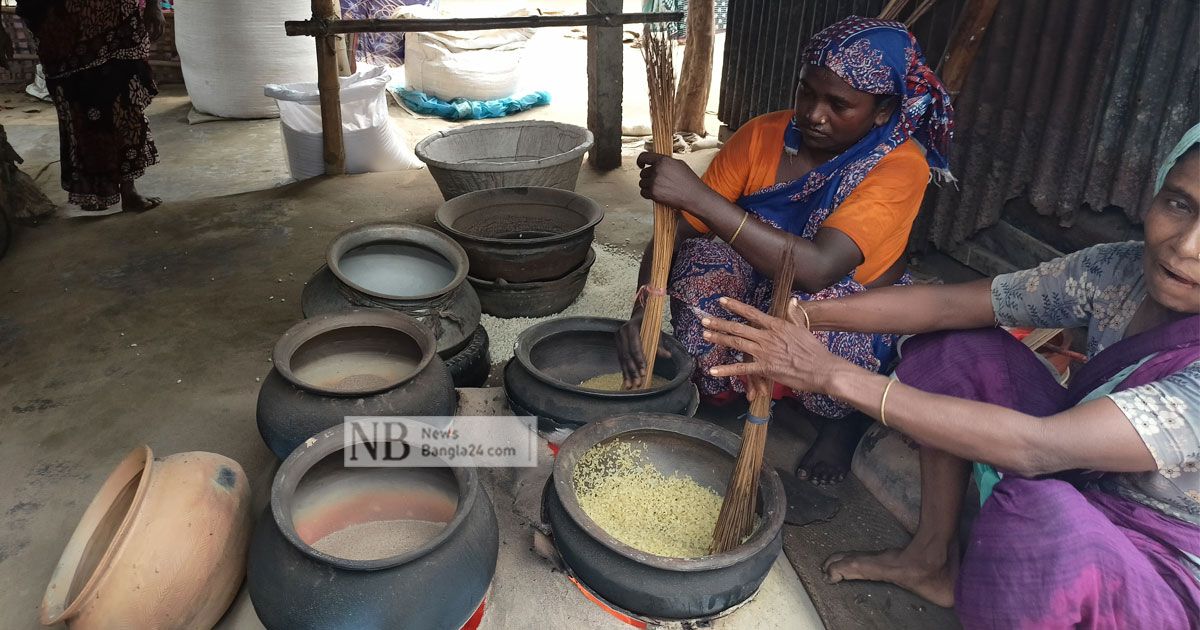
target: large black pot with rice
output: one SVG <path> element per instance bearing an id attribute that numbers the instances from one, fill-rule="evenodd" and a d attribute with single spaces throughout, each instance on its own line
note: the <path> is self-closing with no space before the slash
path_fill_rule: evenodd
<path id="1" fill-rule="evenodd" d="M 474 469 L 459 467 L 416 467 L 346 466 L 344 433 L 340 426 L 313 437 L 282 464 L 272 484 L 270 503 L 252 534 L 246 577 L 249 594 L 258 617 L 268 630 L 314 630 L 332 628 L 390 629 L 395 628 L 454 630 L 477 618 L 495 572 L 499 545 L 498 526 L 491 502 Z M 362 447 L 369 439 L 356 437 L 348 447 Z"/>
<path id="2" fill-rule="evenodd" d="M 574 428 L 610 416 L 634 412 L 658 412 L 694 415 L 699 403 L 698 392 L 690 380 L 695 364 L 681 343 L 669 335 L 662 335 L 662 340 L 672 357 L 657 359 L 654 369 L 655 381 L 649 389 L 623 390 L 618 386 L 620 368 L 616 346 L 616 331 L 624 322 L 614 319 L 590 317 L 565 317 L 541 322 L 526 329 L 518 336 L 513 357 L 504 368 L 504 386 L 511 408 L 519 414 L 537 416 L 540 429 Z M 596 379 L 611 381 L 602 388 L 596 385 Z"/>
<path id="3" fill-rule="evenodd" d="M 367 310 L 305 319 L 288 330 L 276 344 L 272 355 L 273 367 L 261 384 L 256 409 L 257 425 L 265 443 L 282 461 L 314 434 L 342 424 L 346 416 L 382 416 L 393 415 L 448 416 L 455 414 L 457 399 L 450 373 L 437 353 L 433 333 L 409 316 L 387 310 Z"/>
<path id="4" fill-rule="evenodd" d="M 762 584 L 782 549 L 782 528 L 787 507 L 782 481 L 771 468 L 762 466 L 757 507 L 758 525 L 742 544 L 725 553 L 692 557 L 670 557 L 642 551 L 610 534 L 583 508 L 579 493 L 583 481 L 576 477 L 577 467 L 593 449 L 601 449 L 616 443 L 630 444 L 651 467 L 664 476 L 681 475 L 723 497 L 739 451 L 740 437 L 713 424 L 672 414 L 634 413 L 592 422 L 574 432 L 560 447 L 552 476 L 543 495 L 543 517 L 550 525 L 555 546 L 571 573 L 596 595 L 628 612 L 655 619 L 690 620 L 710 618 L 748 600 Z M 641 509 L 641 504 L 631 503 L 612 508 L 629 511 Z M 667 498 L 645 496 L 643 503 Z"/>
<path id="5" fill-rule="evenodd" d="M 470 387 L 481 385 L 487 379 L 490 363 L 487 333 L 480 322 L 481 306 L 476 292 L 466 280 L 469 266 L 466 251 L 452 239 L 434 228 L 408 223 L 375 223 L 355 227 L 340 234 L 331 243 L 327 251 L 326 262 L 307 283 L 302 294 L 302 309 L 305 317 L 369 309 L 392 310 L 412 316 L 430 329 L 437 340 L 437 352 L 445 361 L 457 386 Z"/>

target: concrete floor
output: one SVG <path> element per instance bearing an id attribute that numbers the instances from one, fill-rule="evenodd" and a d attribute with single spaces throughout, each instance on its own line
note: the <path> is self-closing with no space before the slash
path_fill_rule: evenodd
<path id="1" fill-rule="evenodd" d="M 146 193 L 164 196 L 168 203 L 149 214 L 51 221 L 19 231 L 0 267 L 0 628 L 34 628 L 41 596 L 54 565 L 83 510 L 112 466 L 135 445 L 148 444 L 160 455 L 192 450 L 220 452 L 240 462 L 262 502 L 276 462 L 259 438 L 253 419 L 259 379 L 269 371 L 268 356 L 278 336 L 300 318 L 299 299 L 303 283 L 321 263 L 330 238 L 355 223 L 384 220 L 428 223 L 441 198 L 426 171 L 321 179 L 280 186 L 287 176 L 276 120 L 185 124 L 190 104 L 181 86 L 167 86 L 149 112 L 163 160 L 138 183 Z M 649 208 L 636 192 L 635 146 L 629 145 L 625 167 L 603 175 L 584 166 L 578 190 L 605 205 L 608 215 L 597 231 L 598 241 L 638 254 L 652 231 Z M 66 202 L 58 185 L 56 123 L 52 109 L 20 94 L 0 98 L 0 119 L 17 151 L 54 201 Z M 555 78 L 555 104 L 521 117 L 581 123 L 585 120 L 583 41 L 559 34 L 542 38 L 539 72 Z M 645 115 L 644 80 L 638 51 L 626 47 L 626 120 Z M 781 626 L 814 627 L 811 604 L 791 572 L 776 584 L 804 613 Z M 801 451 L 805 434 L 780 429 L 768 456 L 783 468 Z M 450 126 L 442 121 L 411 118 L 393 108 L 393 117 L 413 142 L 427 133 Z M 242 597 L 224 627 L 250 627 L 248 602 Z M 701 171 L 714 152 L 687 155 L 694 168 Z M 578 627 L 605 627 L 586 616 L 572 619 Z"/>

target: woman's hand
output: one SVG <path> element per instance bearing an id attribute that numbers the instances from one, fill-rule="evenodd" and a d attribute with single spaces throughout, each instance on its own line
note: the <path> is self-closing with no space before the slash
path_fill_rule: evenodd
<path id="1" fill-rule="evenodd" d="M 151 42 L 155 42 L 163 36 L 165 29 L 165 17 L 162 11 L 160 0 L 146 0 L 143 16 L 145 27 Z"/>
<path id="2" fill-rule="evenodd" d="M 633 312 L 629 320 L 619 328 L 616 335 L 618 360 L 624 377 L 623 387 L 628 390 L 639 387 L 645 376 L 646 368 L 646 360 L 642 349 L 641 334 L 642 323 L 644 319 L 644 310 L 639 306 Z M 658 358 L 670 358 L 670 352 L 660 343 Z"/>
<path id="3" fill-rule="evenodd" d="M 709 370 L 710 375 L 718 377 L 739 376 L 763 377 L 798 391 L 828 394 L 831 375 L 839 369 L 849 365 L 845 360 L 832 354 L 805 326 L 805 318 L 798 300 L 790 300 L 787 320 L 771 317 L 752 307 L 729 298 L 721 298 L 720 303 L 728 311 L 745 319 L 754 326 L 710 317 L 701 320 L 705 329 L 704 338 L 713 343 L 739 351 L 754 358 L 745 362 L 714 367 Z"/>
<path id="4" fill-rule="evenodd" d="M 641 168 L 640 179 L 641 196 L 679 210 L 695 210 L 697 205 L 696 201 L 699 193 L 709 190 L 707 186 L 686 163 L 668 156 L 644 151 L 637 159 L 637 164 Z"/>

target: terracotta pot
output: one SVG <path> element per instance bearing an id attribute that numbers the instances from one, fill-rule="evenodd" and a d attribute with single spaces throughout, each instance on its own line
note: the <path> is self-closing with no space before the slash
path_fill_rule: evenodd
<path id="1" fill-rule="evenodd" d="M 62 555 L 44 595 L 41 610 L 42 624 L 66 623 L 71 629 L 152 628 L 161 629 L 210 628 L 221 618 L 241 586 L 250 531 L 250 497 L 248 481 L 241 467 L 231 459 L 212 453 L 186 452 L 155 460 L 150 447 L 142 446 L 129 453 L 110 475 L 85 512 Z"/>

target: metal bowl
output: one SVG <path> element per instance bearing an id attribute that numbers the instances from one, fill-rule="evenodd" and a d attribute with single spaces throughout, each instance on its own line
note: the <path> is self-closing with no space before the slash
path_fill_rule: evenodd
<path id="1" fill-rule="evenodd" d="M 454 198 L 439 207 L 434 216 L 438 226 L 453 237 L 465 250 L 469 259 L 471 277 L 480 280 L 520 283 L 559 279 L 584 263 L 594 237 L 594 228 L 604 217 L 604 209 L 593 200 L 570 191 L 538 187 L 512 187 L 471 193 Z"/>

